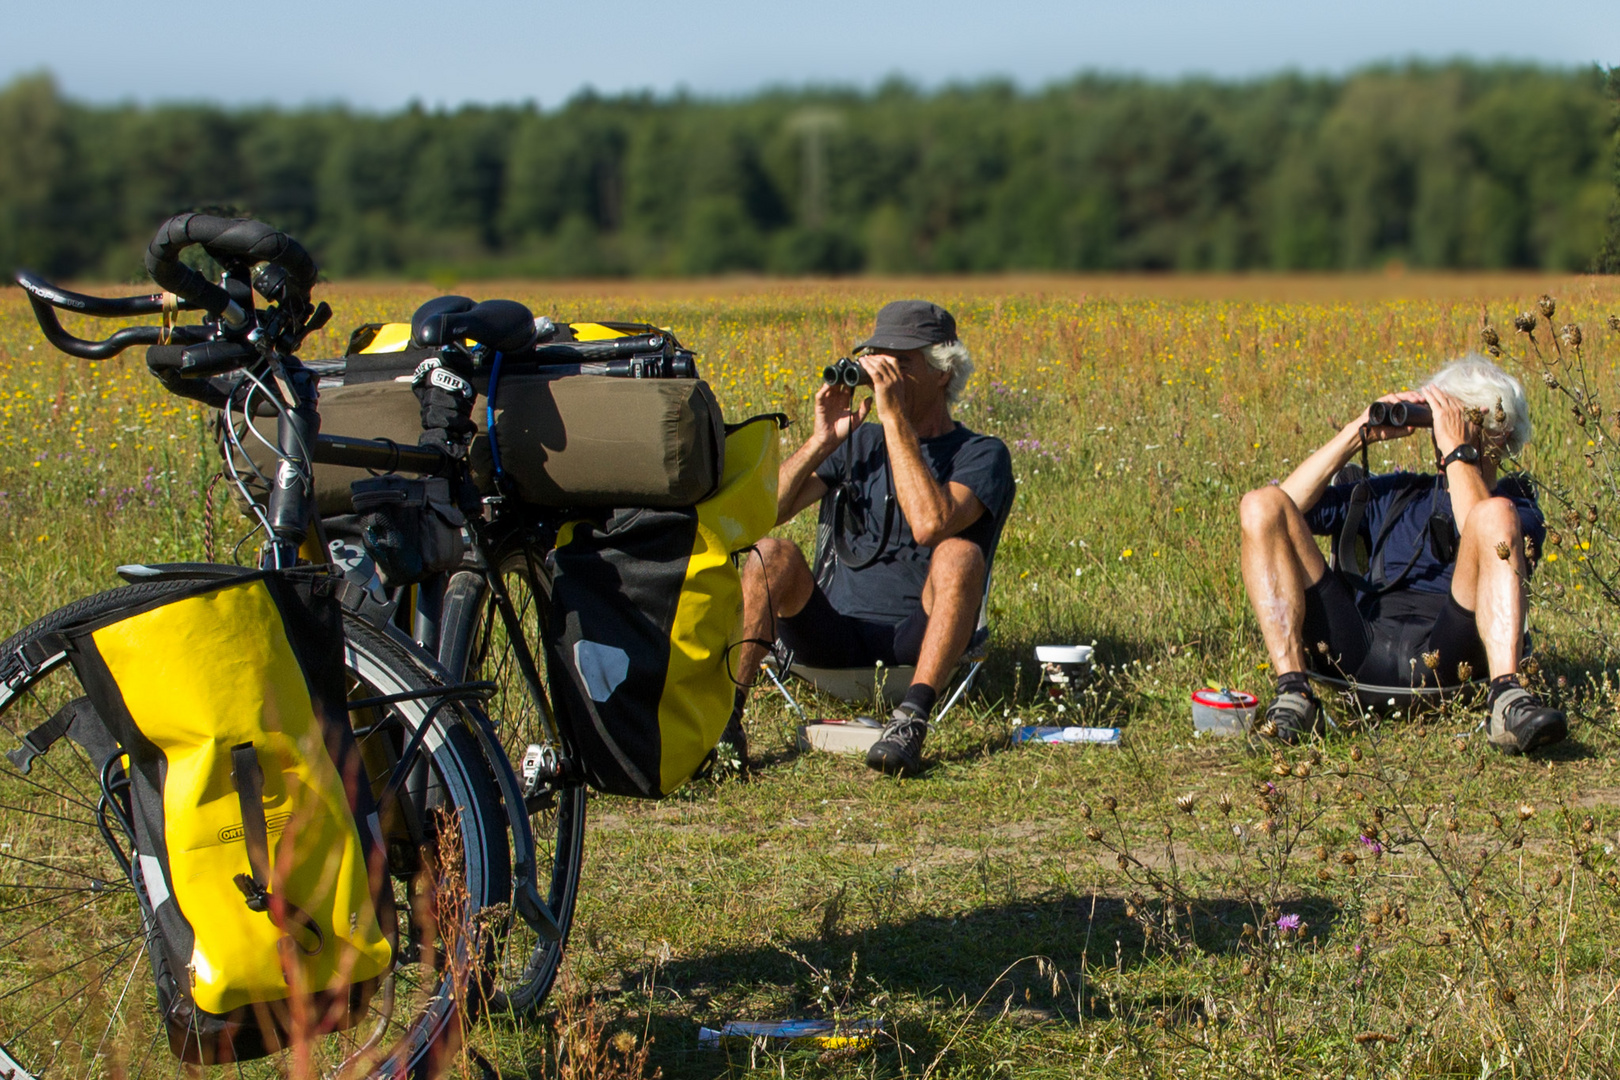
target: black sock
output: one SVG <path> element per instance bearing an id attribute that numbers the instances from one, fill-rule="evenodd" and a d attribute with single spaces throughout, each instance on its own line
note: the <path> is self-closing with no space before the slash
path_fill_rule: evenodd
<path id="1" fill-rule="evenodd" d="M 1493 707 L 1495 703 L 1502 693 L 1511 688 L 1522 688 L 1518 673 L 1512 672 L 1491 679 L 1489 684 L 1486 703 L 1488 708 Z"/>
<path id="2" fill-rule="evenodd" d="M 728 728 L 734 725 L 740 725 L 746 705 L 749 689 L 739 686 L 735 689 L 734 698 L 734 706 L 728 724 Z"/>
<path id="3" fill-rule="evenodd" d="M 926 720 L 937 700 L 937 693 L 930 685 L 922 683 L 913 683 L 908 689 L 899 706 L 912 712 L 919 718 Z"/>
<path id="4" fill-rule="evenodd" d="M 1281 695 L 1287 693 L 1297 693 L 1309 696 L 1310 690 L 1309 679 L 1304 672 L 1295 671 L 1282 674 L 1276 677 L 1276 694 Z"/>

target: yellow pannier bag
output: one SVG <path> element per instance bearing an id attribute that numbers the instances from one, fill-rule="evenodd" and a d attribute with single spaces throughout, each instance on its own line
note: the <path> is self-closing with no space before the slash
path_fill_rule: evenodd
<path id="1" fill-rule="evenodd" d="M 131 875 L 155 935 L 152 964 L 172 1050 L 186 1062 L 215 1063 L 264 1056 L 298 1038 L 347 1027 L 364 1012 L 371 993 L 393 964 L 394 909 L 371 793 L 347 718 L 341 616 L 330 578 L 311 572 L 257 572 L 205 583 L 61 632 L 94 711 L 121 748 L 129 782 L 127 807 L 134 846 Z"/>
<path id="2" fill-rule="evenodd" d="M 727 428 L 721 483 L 713 495 L 689 509 L 621 509 L 564 525 L 548 561 L 553 575 L 552 594 L 543 629 L 559 707 L 587 782 L 603 792 L 647 798 L 663 798 L 689 780 L 718 742 L 729 717 L 735 692 L 727 660 L 741 633 L 742 595 L 736 559 L 775 526 L 781 418 L 770 414 Z"/>

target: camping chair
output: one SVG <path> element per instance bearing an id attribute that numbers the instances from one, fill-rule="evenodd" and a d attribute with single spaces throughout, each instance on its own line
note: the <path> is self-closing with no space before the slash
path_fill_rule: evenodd
<path id="1" fill-rule="evenodd" d="M 811 720 L 788 687 L 784 676 L 799 678 L 820 691 L 846 702 L 870 704 L 883 717 L 902 700 L 915 674 L 915 666 L 817 668 L 795 662 L 790 652 L 780 643 L 766 658 L 762 668 L 804 724 Z M 976 627 L 951 678 L 958 680 L 931 723 L 938 723 L 970 689 L 989 654 L 989 606 L 994 554 L 986 567 L 985 585 Z M 820 583 L 835 556 L 832 529 L 825 506 L 817 530 L 818 541 L 813 573 Z M 999 546 L 999 528 L 993 551 Z"/>
<path id="2" fill-rule="evenodd" d="M 1448 702 L 1483 695 L 1488 684 L 1486 673 L 1477 673 L 1465 682 L 1443 686 L 1424 683 L 1401 686 L 1383 686 L 1364 683 L 1339 676 L 1330 676 L 1311 671 L 1308 678 L 1324 687 L 1337 699 L 1354 707 L 1358 713 L 1384 715 L 1395 714 L 1409 716 L 1439 709 Z M 1364 466 L 1351 462 L 1341 468 L 1330 481 L 1334 484 L 1355 483 L 1368 476 Z M 1531 650 L 1528 610 L 1525 611 L 1521 657 L 1529 657 Z M 1330 556 L 1330 570 L 1340 570 L 1338 544 Z M 1328 724 L 1337 727 L 1329 717 Z"/>

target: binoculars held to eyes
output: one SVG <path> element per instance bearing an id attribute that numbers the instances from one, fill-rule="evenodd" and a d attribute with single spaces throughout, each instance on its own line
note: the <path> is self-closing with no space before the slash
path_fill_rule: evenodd
<path id="1" fill-rule="evenodd" d="M 1368 407 L 1368 427 L 1433 427 L 1432 413 L 1427 404 L 1400 401 L 1394 402 L 1375 401 Z"/>
<path id="2" fill-rule="evenodd" d="M 824 368 L 823 377 L 827 385 L 843 386 L 852 390 L 860 385 L 872 386 L 871 377 L 857 361 L 845 356 Z"/>

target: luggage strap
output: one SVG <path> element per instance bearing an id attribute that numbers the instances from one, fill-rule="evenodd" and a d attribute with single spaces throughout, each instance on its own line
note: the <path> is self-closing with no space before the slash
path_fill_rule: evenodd
<path id="1" fill-rule="evenodd" d="M 77 716 L 79 706 L 88 699 L 76 699 L 57 711 L 52 717 L 22 736 L 20 747 L 7 752 L 7 756 L 23 775 L 30 773 L 33 760 L 46 753 L 67 733 L 68 729 Z"/>
<path id="2" fill-rule="evenodd" d="M 270 891 L 271 869 L 267 823 L 263 810 L 264 777 L 253 742 L 235 745 L 231 750 L 232 774 L 242 812 L 244 837 L 251 874 L 235 874 L 234 881 L 250 910 L 269 914 L 272 920 L 305 955 L 314 956 L 324 948 L 324 935 L 310 915 L 281 897 L 273 897 Z M 288 931 L 289 922 L 313 934 L 315 946 L 308 949 Z"/>

